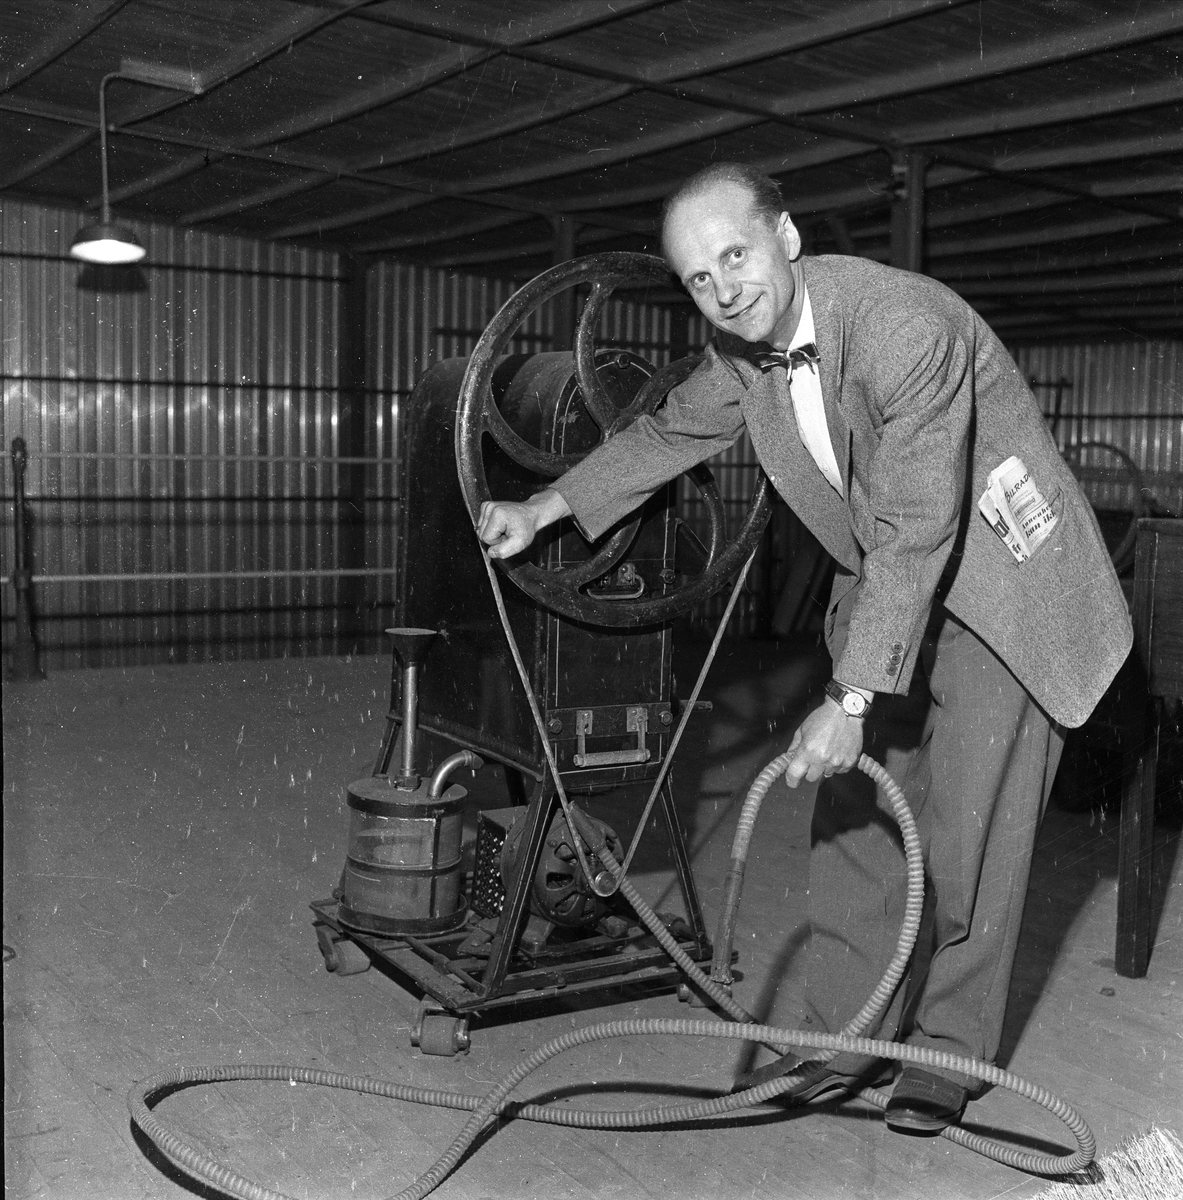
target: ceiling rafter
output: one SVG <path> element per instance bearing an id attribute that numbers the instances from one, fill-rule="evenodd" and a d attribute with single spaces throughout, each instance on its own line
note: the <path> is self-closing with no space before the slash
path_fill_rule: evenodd
<path id="1" fill-rule="evenodd" d="M 487 249 L 449 254 L 433 259 L 431 265 L 440 268 L 452 268 L 521 259 L 536 256 L 547 256 L 554 252 L 554 240 L 550 237 L 505 247 L 498 250 Z M 589 229 L 577 233 L 577 244 L 591 245 L 620 236 L 612 230 Z"/>
<path id="2" fill-rule="evenodd" d="M 1025 296 L 1049 292 L 1085 292 L 1183 283 L 1183 264 L 1142 270 L 1095 275 L 1084 279 L 1079 274 L 1063 275 L 1049 275 L 1034 284 L 1015 279 L 968 281 L 959 284 L 956 290 L 965 296 L 1009 295 L 1019 289 Z"/>
<path id="3" fill-rule="evenodd" d="M 931 258 L 964 254 L 975 254 L 1005 249 L 1024 248 L 1129 231 L 1163 223 L 1162 218 L 1145 214 L 1130 214 L 1084 220 L 1033 230 L 1012 230 L 998 234 L 971 236 L 956 239 L 930 238 L 925 252 Z"/>
<path id="4" fill-rule="evenodd" d="M 448 150 L 461 149 L 525 131 L 590 109 L 623 97 L 636 90 L 626 85 L 596 86 L 573 97 L 569 94 L 562 98 L 562 112 L 548 111 L 530 114 L 522 113 L 509 118 L 498 117 L 495 121 L 471 126 L 467 132 L 449 138 Z M 261 189 L 222 203 L 180 215 L 181 224 L 196 224 L 257 207 L 320 187 L 331 180 L 323 171 L 287 182 L 275 188 Z M 352 168 L 361 171 L 382 167 L 391 167 L 430 156 L 427 149 L 433 145 L 438 153 L 438 137 L 413 143 L 404 151 L 391 149 L 350 162 Z"/>
<path id="5" fill-rule="evenodd" d="M 347 0 L 342 6 L 331 10 L 303 9 L 237 50 L 211 71 L 203 72 L 199 80 L 202 92 L 207 94 L 277 54 L 284 52 L 289 46 L 374 0 Z M 97 119 L 91 127 L 81 129 L 30 163 L 19 165 L 0 179 L 0 191 L 22 182 L 78 151 L 94 137 L 98 129 Z M 192 102 L 195 97 L 188 93 L 169 92 L 166 96 L 143 97 L 119 123 L 123 126 L 139 123 Z"/>
<path id="6" fill-rule="evenodd" d="M 111 0 L 92 9 L 85 9 L 79 12 L 72 21 L 63 24 L 30 50 L 26 58 L 12 65 L 0 78 L 0 94 L 6 92 L 35 75 L 69 52 L 123 8 L 130 0 Z"/>
<path id="7" fill-rule="evenodd" d="M 749 124 L 747 119 L 723 113 L 704 121 L 689 121 L 633 140 L 617 143 L 589 162 L 589 150 L 580 150 L 564 156 L 492 173 L 453 186 L 452 193 L 479 202 L 483 192 L 523 186 L 625 160 L 640 154 L 649 154 L 698 141 L 703 137 L 718 137 Z M 379 201 L 365 207 L 284 226 L 275 234 L 280 238 L 294 238 L 314 234 L 320 234 L 381 217 L 389 216 L 431 203 L 435 198 L 433 181 L 415 175 L 420 195 Z M 365 176 L 372 179 L 403 177 L 384 172 Z"/>
<path id="8" fill-rule="evenodd" d="M 919 143 L 937 145 L 946 140 L 987 136 L 1043 126 L 1068 123 L 1099 117 L 1105 117 L 1183 101 L 1183 77 L 1138 86 L 1113 89 L 1087 97 L 1074 96 L 1058 102 L 1037 104 L 1020 110 L 1000 109 L 955 119 L 945 119 L 908 127 L 906 137 Z"/>
<path id="9" fill-rule="evenodd" d="M 532 215 L 508 213 L 489 214 L 442 228 L 431 234 L 419 234 L 388 237 L 359 245 L 356 250 L 361 253 L 371 253 L 419 247 L 438 241 L 448 241 L 489 231 L 534 219 Z"/>
<path id="10" fill-rule="evenodd" d="M 741 66 L 786 52 L 816 46 L 968 2 L 964 0 L 913 0 L 892 4 L 879 0 L 864 0 L 861 4 L 845 7 L 840 14 L 784 29 L 769 37 L 743 37 L 713 51 L 710 67 L 703 64 L 701 55 L 678 55 L 648 69 L 646 79 L 665 81 L 693 77 L 709 70 Z M 447 151 L 478 145 L 559 120 L 620 99 L 642 89 L 642 83 L 633 80 L 597 86 L 576 97 L 563 96 L 561 110 L 501 118 L 448 143 Z M 402 151 L 384 151 L 351 161 L 348 167 L 357 171 L 390 166 L 431 156 L 423 140 Z M 406 17 L 397 26 L 400 30 L 441 38 L 436 24 Z M 267 201 L 268 189 L 239 199 L 235 208 L 228 205 L 225 211 L 241 211 Z M 467 43 L 483 50 L 507 53 L 519 44 L 485 39 Z M 313 177 L 293 184 L 287 197 L 320 186 L 327 180 Z M 393 24 L 383 13 L 358 13 L 359 17 L 386 26 Z M 300 232 L 323 232 L 357 222 L 344 222 L 337 225 L 322 225 Z M 366 209 L 361 221 L 388 214 Z M 730 131 L 723 120 L 708 136 Z M 736 129 L 759 122 L 733 118 Z"/>
<path id="11" fill-rule="evenodd" d="M 1183 133 L 1143 139 L 1117 139 L 1106 142 L 1054 150 L 1017 153 L 1006 161 L 1013 171 L 1031 172 L 1042 163 L 1044 155 L 1055 155 L 1057 162 L 1073 161 L 1091 163 L 1128 157 L 1152 145 L 1163 151 L 1183 147 Z M 416 196 L 379 201 L 367 207 L 283 227 L 276 236 L 295 237 L 337 229 L 416 208 L 430 202 L 430 197 Z M 759 169 L 775 175 L 866 153 L 864 144 L 833 142 L 752 163 Z M 563 211 L 574 213 L 640 203 L 662 197 L 675 184 L 669 180 L 619 193 L 591 193 L 563 206 Z M 479 203 L 481 188 L 506 188 L 539 181 L 537 166 L 517 173 L 501 172 L 462 184 L 466 196 Z M 998 175 L 1000 165 L 995 159 L 992 172 L 978 166 L 944 168 L 953 176 L 930 178 L 930 186 L 938 186 L 988 173 Z M 1088 185 L 1074 188 L 1067 195 L 1084 196 L 1103 202 L 1116 200 L 1115 207 L 1127 207 L 1119 202 L 1126 193 L 1115 187 L 1103 189 Z M 617 160 L 645 152 L 640 140 L 617 144 L 610 157 Z M 1179 215 L 1178 206 L 1138 206 L 1136 210 L 1166 217 Z M 580 154 L 546 162 L 548 174 L 563 165 L 580 165 Z M 694 123 L 676 127 L 681 136 L 694 127 Z M 813 211 L 801 206 L 801 200 L 795 200 L 796 211 Z M 1065 196 L 1064 188 L 1055 188 L 1056 195 Z"/>
<path id="12" fill-rule="evenodd" d="M 1168 0 L 1141 0 L 1115 32 L 1123 7 L 1101 0 L 1050 6 L 1002 0 L 974 9 L 888 0 L 725 6 L 690 0 L 642 18 L 663 0 L 498 0 L 497 5 L 376 1 L 208 101 L 138 121 L 132 103 L 164 94 L 142 86 L 116 88 L 113 115 L 132 120 L 117 139 L 118 204 L 128 215 L 173 221 L 182 207 L 207 220 L 243 211 L 239 232 L 270 238 L 324 212 L 340 230 L 323 236 L 347 254 L 398 253 L 448 269 L 520 279 L 550 261 L 555 247 L 548 219 L 563 215 L 578 231 L 577 251 L 654 249 L 655 213 L 675 180 L 710 158 L 743 158 L 780 179 L 810 253 L 833 248 L 889 260 L 888 208 L 898 196 L 889 164 L 914 151 L 926 160 L 928 269 L 1019 339 L 1039 339 L 1049 330 L 1178 330 L 1182 303 L 1183 84 L 1172 54 L 1183 49 L 1183 33 L 1163 33 L 1183 7 Z M 127 0 L 118 16 L 0 99 L 0 137 L 29 160 L 60 147 L 64 130 L 93 138 L 92 85 L 121 51 L 137 59 L 176 59 L 162 44 L 191 46 L 182 57 L 207 73 L 288 15 L 340 17 L 350 0 L 251 3 L 229 27 L 188 0 Z M 71 159 L 15 189 L 38 202 L 80 206 L 98 178 Z M 69 42 L 21 5 L 22 20 L 0 17 L 0 38 L 15 32 L 23 71 Z M 52 0 L 58 27 L 110 9 L 115 0 Z M 834 45 L 796 55 L 782 47 L 827 30 Z M 859 13 L 895 27 L 859 37 L 849 18 Z M 648 296 L 657 303 L 687 304 L 668 283 Z M 735 70 L 720 51 L 743 59 L 746 47 L 763 66 Z M 568 21 L 609 25 L 598 32 L 565 36 Z M 1069 54 L 1048 62 L 1048 43 L 1070 38 Z M 399 17 L 423 23 L 422 35 L 400 34 Z M 414 78 L 402 65 L 414 61 L 431 74 Z M 70 109 L 51 100 L 77 96 Z"/>
<path id="13" fill-rule="evenodd" d="M 436 60 L 427 66 L 409 69 L 366 91 L 365 96 L 355 93 L 345 98 L 319 107 L 299 117 L 271 123 L 234 139 L 233 145 L 243 148 L 254 148 L 284 141 L 413 94 L 445 81 L 496 56 L 496 52 L 461 46 L 442 60 Z M 218 159 L 199 153 L 113 190 L 109 194 L 111 203 L 119 203 L 180 180 L 204 168 Z M 88 203 L 92 208 L 101 202 L 101 197 L 93 197 Z"/>
<path id="14" fill-rule="evenodd" d="M 734 111 L 739 106 L 752 120 L 723 120 L 706 136 L 717 136 L 720 130 L 731 132 L 768 118 L 832 138 L 838 136 L 887 150 L 915 144 L 902 135 L 872 132 L 844 121 L 840 131 L 829 123 L 820 129 L 808 118 L 786 117 L 787 100 L 753 102 L 749 97 L 736 98 L 736 89 L 726 88 L 727 97 L 720 98 L 718 85 L 659 81 L 653 72 L 643 76 L 575 58 L 571 50 L 559 55 L 547 49 L 507 50 L 509 54 L 553 66 L 564 66 L 599 78 L 629 83 Z M 1044 63 L 1049 55 L 1060 61 L 1159 36 L 1165 28 L 1173 32 L 1183 28 L 1183 7 L 1146 16 L 1141 24 L 1130 18 L 1081 31 L 1040 38 L 992 55 L 962 58 L 942 68 L 940 78 L 947 83 L 950 72 L 956 72 L 956 82 L 1019 71 Z M 413 201 L 387 201 L 318 221 L 309 221 L 286 227 L 276 236 L 296 237 L 343 228 L 423 204 L 418 198 Z M 512 176 L 502 173 L 467 182 L 466 193 L 475 199 L 482 188 L 519 186 L 563 175 L 579 158 L 569 155 L 558 164 L 551 160 Z M 861 81 L 855 87 L 862 101 L 915 92 L 916 72 L 903 72 Z M 984 173 L 1013 176 L 1018 172 L 997 166 L 988 156 L 938 147 L 935 156 Z M 1182 216 L 1179 207 L 1115 197 L 1097 198 L 1114 207 L 1176 218 Z M 1072 195 L 1090 194 L 1084 187 L 1050 174 L 1024 180 Z M 428 29 L 424 22 L 405 20 L 384 10 L 367 14 L 368 19 L 422 33 Z M 620 143 L 611 153 L 617 160 L 638 153 L 636 142 Z M 686 144 L 688 123 L 668 133 L 672 145 Z M 716 70 L 729 63 L 725 56 L 716 56 Z M 660 140 L 649 136 L 647 143 Z"/>
<path id="15" fill-rule="evenodd" d="M 211 140 L 160 131 L 121 127 L 115 133 L 126 137 L 189 149 L 201 149 L 272 165 L 278 164 L 305 171 L 330 169 L 323 164 L 305 157 L 275 150 L 254 150 L 226 145 Z M 98 127 L 98 120 L 83 114 L 49 105 L 15 101 L 0 97 L 0 110 L 94 130 Z M 549 216 L 558 214 L 549 206 L 522 196 L 487 192 L 480 197 L 479 202 L 490 207 Z M 337 170 L 335 174 L 367 185 L 397 190 L 423 186 L 420 181 L 383 180 L 344 170 Z M 597 224 L 630 232 L 649 232 L 652 223 L 605 215 L 597 217 Z M 448 185 L 436 185 L 432 193 L 435 198 L 473 199 Z"/>
<path id="16" fill-rule="evenodd" d="M 1008 74 L 1058 61 L 1086 56 L 1107 49 L 1122 48 L 1168 34 L 1183 31 L 1183 4 L 1162 10 L 1024 42 L 1021 46 L 987 56 L 949 61 L 927 71 L 937 80 L 951 85 L 990 75 Z M 646 84 L 653 90 L 735 111 L 743 111 L 814 133 L 860 140 L 887 150 L 918 147 L 888 132 L 870 129 L 860 122 L 843 119 L 840 129 L 834 121 L 820 121 L 792 110 L 792 101 L 778 100 L 770 103 L 734 87 L 701 83 Z M 925 77 L 926 71 L 909 71 L 847 86 L 845 97 L 850 104 L 887 99 L 885 79 L 895 79 L 900 95 L 915 93 L 917 80 Z M 1018 173 L 996 165 L 988 155 L 942 146 L 922 146 L 932 157 L 1010 179 Z M 1160 215 L 1173 220 L 1183 217 L 1181 207 L 1106 197 L 1104 202 L 1116 208 Z M 1090 195 L 1084 186 L 1045 171 L 1038 176 L 1030 169 L 1024 171 L 1024 181 L 1074 195 Z M 637 78 L 617 70 L 586 62 L 577 69 L 603 78 Z M 839 99 L 838 89 L 831 89 L 830 100 Z M 541 52 L 523 52 L 523 56 L 534 56 Z"/>
<path id="17" fill-rule="evenodd" d="M 926 215 L 926 226 L 930 231 L 962 224 L 971 224 L 1069 203 L 1073 200 L 1058 193 L 1034 190 L 1020 195 L 1013 195 L 994 201 L 967 202 L 954 207 L 942 208 L 929 208 Z M 1110 181 L 1105 184 L 1091 185 L 1096 195 L 1114 195 L 1137 194 L 1157 185 L 1163 190 L 1183 190 L 1183 176 L 1163 177 L 1164 182 L 1157 182 L 1153 176 Z M 872 225 L 861 225 L 856 234 L 861 237 L 877 236 L 889 232 L 889 222 L 877 222 Z M 930 193 L 936 185 L 931 174 L 925 189 Z M 965 178 L 983 178 L 979 174 Z"/>
<path id="18" fill-rule="evenodd" d="M 647 86 L 647 82 L 660 82 L 669 77 L 690 78 L 735 66 L 746 65 L 796 51 L 811 48 L 970 3 L 975 0 L 861 0 L 857 3 L 847 3 L 835 14 L 796 24 L 787 24 L 756 34 L 742 35 L 729 43 L 725 52 L 716 47 L 707 52 L 694 52 L 668 57 L 637 81 L 639 86 Z M 388 0 L 381 10 L 364 13 L 361 19 L 455 42 L 499 48 L 508 52 L 515 49 L 506 39 L 491 38 L 451 25 L 439 19 L 425 19 L 417 0 Z M 546 65 L 564 67 L 567 51 L 553 50 L 546 52 Z M 530 52 L 515 56 L 534 58 Z"/>
<path id="19" fill-rule="evenodd" d="M 872 204 L 878 206 L 887 203 L 886 195 L 869 195 L 865 186 L 860 186 L 795 196 L 792 202 L 793 215 L 856 209 Z M 494 224 L 475 220 L 465 224 L 442 228 L 432 233 L 416 236 L 407 234 L 399 238 L 379 239 L 358 248 L 369 252 L 427 246 L 432 243 L 455 240 L 460 237 L 510 223 L 499 221 Z M 969 174 L 958 168 L 939 168 L 934 173 L 937 179 L 929 186 L 940 187 L 962 182 Z M 506 251 L 500 248 L 489 252 L 488 261 L 499 261 L 508 256 Z M 443 261 L 433 260 L 434 265 L 443 265 Z M 471 257 L 471 262 L 482 261 L 477 257 Z"/>
<path id="20" fill-rule="evenodd" d="M 1073 60 L 1183 31 L 1183 11 L 1173 8 L 1147 14 L 1137 14 L 1098 24 L 1034 38 L 987 54 L 971 54 L 921 67 L 912 66 L 891 74 L 867 78 L 859 78 L 777 100 L 773 107 L 778 117 L 795 117 L 854 107 L 946 87 L 955 86 Z M 702 81 L 681 87 L 687 97 L 729 105 L 733 99 L 746 99 L 743 89 L 715 81 Z"/>
<path id="21" fill-rule="evenodd" d="M 991 279 L 1012 275 L 1030 277 L 1051 272 L 1096 270 L 1130 263 L 1183 257 L 1183 250 L 1176 236 L 1155 231 L 1139 230 L 1134 235 L 1138 240 L 1131 244 L 1119 243 L 1107 238 L 1102 251 L 1046 253 L 1041 250 L 1034 256 L 1022 259 L 1011 254 L 987 261 L 978 255 L 964 262 L 936 263 L 928 273 L 947 282 L 958 279 Z"/>
<path id="22" fill-rule="evenodd" d="M 1128 89 L 1116 89 L 1091 98 L 1076 99 L 1054 106 L 1057 111 L 1053 116 L 1050 105 L 1011 110 L 1006 116 L 1014 121 L 1014 130 L 1055 121 L 1072 121 L 1094 115 L 1097 110 L 1112 113 L 1161 103 L 1168 98 L 1183 97 L 1183 79 L 1149 89 L 1153 98 L 1143 103 L 1143 90 L 1133 93 Z M 562 206 L 564 211 L 577 212 L 582 209 L 625 206 L 659 199 L 667 193 L 671 185 L 667 180 L 655 184 L 641 185 L 635 188 L 578 197 Z M 1145 176 L 1139 178 L 1139 186 L 1127 186 L 1122 183 L 1092 184 L 1092 193 L 1097 197 L 1135 194 L 1147 190 L 1179 190 L 1178 176 L 1165 177 L 1161 183 Z M 939 167 L 930 171 L 926 187 L 934 188 L 949 182 L 981 176 L 983 172 L 962 167 L 943 168 L 949 175 L 948 180 L 938 175 Z M 975 135 L 984 132 L 987 122 L 991 127 L 990 132 L 1011 132 L 1012 125 L 1003 123 L 993 114 L 971 118 L 975 125 L 968 131 Z M 754 168 L 772 174 L 779 174 L 795 166 L 772 157 L 753 162 Z M 929 140 L 929 127 L 907 127 L 899 132 L 901 142 Z"/>
<path id="23" fill-rule="evenodd" d="M 407 97 L 471 69 L 504 52 L 498 48 L 461 46 L 448 48 L 451 52 L 425 66 L 412 67 L 374 86 L 356 90 L 295 117 L 283 118 L 234 139 L 233 145 L 248 148 L 277 143 L 317 131 Z M 506 45 L 520 46 L 569 35 L 603 23 L 666 4 L 671 0 L 623 0 L 615 5 L 609 19 L 601 10 L 589 12 L 585 3 L 549 10 L 518 37 L 507 39 Z M 200 153 L 110 192 L 110 200 L 116 203 L 179 180 L 209 165 L 210 158 Z M 576 11 L 575 19 L 564 22 L 563 14 L 573 7 Z M 318 186 L 323 180 L 314 176 L 310 187 Z M 360 11 L 356 8 L 345 15 L 358 16 Z M 92 198 L 91 207 L 100 202 Z"/>

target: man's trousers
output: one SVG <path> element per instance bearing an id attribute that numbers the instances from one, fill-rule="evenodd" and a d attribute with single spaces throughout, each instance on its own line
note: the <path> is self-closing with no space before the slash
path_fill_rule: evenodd
<path id="1" fill-rule="evenodd" d="M 881 1021 L 863 1036 L 896 1038 L 907 998 L 906 1042 L 992 1062 L 998 1050 L 1036 835 L 1062 749 L 1063 731 L 1038 707 L 991 650 L 936 603 L 909 697 L 879 696 L 866 723 L 864 751 L 883 764 L 903 790 L 917 822 L 923 848 L 934 935 L 931 960 L 924 978 L 905 977 Z M 886 802 L 868 778 L 856 771 L 824 781 L 819 788 L 812 821 L 809 894 L 810 938 L 803 1028 L 835 1033 L 857 1012 L 887 968 L 896 944 L 907 896 L 902 842 Z M 830 1068 L 854 1074 L 870 1063 L 852 1055 L 840 1055 Z M 977 1093 L 981 1084 L 954 1072 L 939 1071 Z M 836 659 L 845 633 L 840 625 L 830 642 Z"/>

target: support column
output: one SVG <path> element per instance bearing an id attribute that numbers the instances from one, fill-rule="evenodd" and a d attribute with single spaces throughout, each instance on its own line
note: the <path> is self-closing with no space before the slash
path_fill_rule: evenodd
<path id="1" fill-rule="evenodd" d="M 365 260 L 342 255 L 341 267 L 344 278 L 339 286 L 338 407 L 338 455 L 357 459 L 366 455 L 367 412 L 369 395 L 366 390 L 366 339 L 369 332 L 367 302 L 367 273 Z M 366 466 L 354 462 L 338 469 L 339 566 L 355 569 L 366 567 Z M 357 653 L 367 633 L 379 632 L 366 629 L 370 606 L 367 602 L 367 590 L 375 584 L 363 576 L 347 576 L 338 580 L 338 610 L 335 630 L 338 653 Z"/>
<path id="2" fill-rule="evenodd" d="M 925 181 L 927 161 L 924 155 L 914 151 L 895 151 L 893 155 L 892 168 L 894 187 L 891 211 L 891 266 L 920 273 L 924 269 L 925 246 Z"/>
<path id="3" fill-rule="evenodd" d="M 576 320 L 576 290 L 570 287 L 553 300 L 554 326 L 551 349 L 558 351 L 573 349 Z M 552 256 L 552 265 L 563 263 L 576 257 L 576 238 L 578 223 L 573 217 L 553 215 L 550 219 L 554 230 L 554 246 Z"/>
<path id="4" fill-rule="evenodd" d="M 11 579 L 15 595 L 14 614 L 15 619 L 9 680 L 31 680 L 45 678 L 38 659 L 38 648 L 33 628 L 31 548 L 25 498 L 25 475 L 28 459 L 27 447 L 24 438 L 18 437 L 12 440 L 11 451 L 14 475 L 13 561 Z"/>

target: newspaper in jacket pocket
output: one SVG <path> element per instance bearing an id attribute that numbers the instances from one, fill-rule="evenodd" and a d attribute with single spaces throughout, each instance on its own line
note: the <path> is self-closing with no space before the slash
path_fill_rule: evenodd
<path id="1" fill-rule="evenodd" d="M 1059 519 L 1032 478 L 1022 459 L 1012 455 L 990 473 L 986 490 L 978 501 L 979 510 L 1020 564 L 1027 561 L 1050 534 Z"/>

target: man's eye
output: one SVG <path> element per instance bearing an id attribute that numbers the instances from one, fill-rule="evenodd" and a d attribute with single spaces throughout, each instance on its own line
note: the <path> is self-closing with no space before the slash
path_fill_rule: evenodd
<path id="1" fill-rule="evenodd" d="M 743 260 L 745 252 L 740 248 L 736 248 L 731 252 L 730 256 L 731 262 L 739 262 Z"/>
<path id="2" fill-rule="evenodd" d="M 707 277 L 705 274 L 700 274 L 695 276 L 691 280 L 691 286 L 695 288 L 700 288 L 706 285 Z"/>

